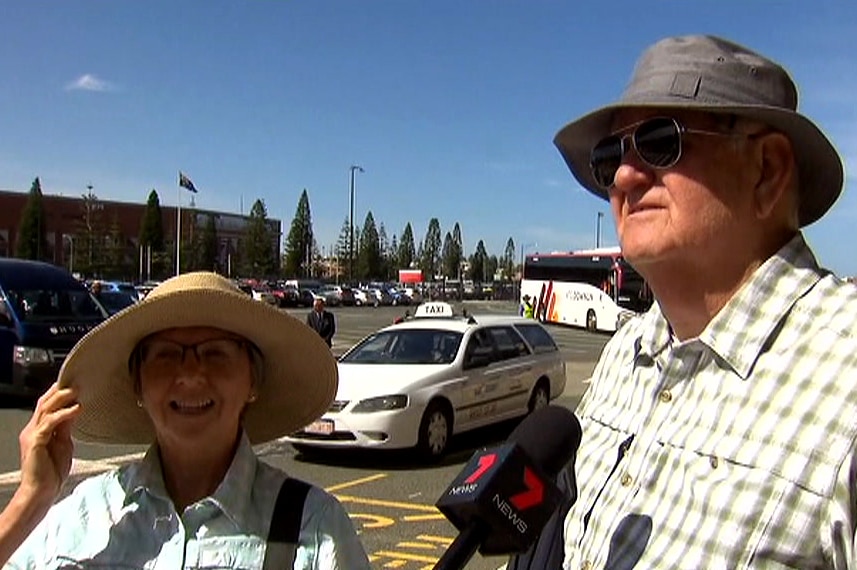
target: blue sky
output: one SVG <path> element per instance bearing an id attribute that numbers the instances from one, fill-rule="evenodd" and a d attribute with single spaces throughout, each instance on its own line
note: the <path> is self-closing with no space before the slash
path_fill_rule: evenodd
<path id="1" fill-rule="evenodd" d="M 361 223 L 369 209 L 392 237 L 411 221 L 417 241 L 423 238 L 430 217 L 439 218 L 443 234 L 459 221 L 468 255 L 482 238 L 490 253 L 501 255 L 508 236 L 531 251 L 567 250 L 594 246 L 598 211 L 608 212 L 607 206 L 578 187 L 551 143 L 556 130 L 572 119 L 618 97 L 641 50 L 664 35 L 715 33 L 748 45 L 785 64 L 800 86 L 802 111 L 814 119 L 836 144 L 851 174 L 857 169 L 857 2 L 746 0 L 642 2 L 392 0 L 144 1 L 88 0 L 84 2 L 4 2 L 0 38 L 0 188 L 26 191 L 38 175 L 47 194 L 80 195 L 89 183 L 103 200 L 143 201 L 153 187 L 167 206 L 177 203 L 177 170 L 184 170 L 199 188 L 198 207 L 238 212 L 260 197 L 287 232 L 302 189 L 308 189 L 315 233 L 320 245 L 328 248 L 335 242 L 349 207 L 349 165 L 365 167 L 356 180 L 355 222 Z M 823 263 L 842 275 L 856 275 L 857 190 L 849 177 L 842 197 L 827 216 L 807 229 L 808 239 Z M 612 222 L 605 218 L 601 244 L 616 244 Z"/>

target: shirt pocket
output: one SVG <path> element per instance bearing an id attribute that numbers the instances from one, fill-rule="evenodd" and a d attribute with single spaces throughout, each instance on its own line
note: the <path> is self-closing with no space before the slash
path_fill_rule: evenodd
<path id="1" fill-rule="evenodd" d="M 265 554 L 265 543 L 261 538 L 250 536 L 219 536 L 201 539 L 197 541 L 198 551 L 196 565 L 190 559 L 185 567 L 201 570 L 233 569 L 238 570 L 256 570 L 262 568 Z"/>
<path id="2" fill-rule="evenodd" d="M 709 434 L 689 439 L 701 444 L 680 451 L 687 457 L 689 492 L 697 497 L 697 504 L 706 504 L 709 516 L 716 517 L 722 527 L 713 537 L 700 537 L 701 541 L 714 541 L 702 547 L 710 553 L 719 553 L 722 562 L 729 568 L 797 568 L 810 567 L 809 562 L 819 557 L 820 509 L 823 497 L 830 495 L 836 472 L 835 466 L 827 464 L 823 456 L 775 441 L 763 442 L 729 435 Z M 788 560 L 799 561 L 793 567 Z"/>

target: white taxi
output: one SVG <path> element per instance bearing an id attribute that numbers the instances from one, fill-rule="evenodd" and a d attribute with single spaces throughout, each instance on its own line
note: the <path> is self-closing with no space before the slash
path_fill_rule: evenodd
<path id="1" fill-rule="evenodd" d="M 479 316 L 455 315 L 450 304 L 433 302 L 420 305 L 412 318 L 384 328 L 366 337 L 339 359 L 339 385 L 335 401 L 325 416 L 287 438 L 296 449 L 357 447 L 390 449 L 415 448 L 426 458 L 438 458 L 444 454 L 453 435 L 473 429 L 528 414 L 562 394 L 566 384 L 565 363 L 550 333 L 537 321 L 515 316 Z"/>

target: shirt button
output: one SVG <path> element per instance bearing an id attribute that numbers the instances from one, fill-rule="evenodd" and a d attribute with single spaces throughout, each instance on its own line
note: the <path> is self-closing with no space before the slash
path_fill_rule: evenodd
<path id="1" fill-rule="evenodd" d="M 632 479 L 632 478 L 629 474 L 625 473 L 621 476 L 620 482 L 622 486 L 627 487 L 631 485 L 633 480 Z"/>
<path id="2" fill-rule="evenodd" d="M 711 455 L 710 459 L 710 463 L 711 467 L 716 469 L 719 465 L 719 461 L 717 457 Z"/>
<path id="3" fill-rule="evenodd" d="M 659 395 L 659 400 L 664 403 L 669 403 L 672 399 L 672 395 L 670 391 L 668 390 L 663 390 Z"/>

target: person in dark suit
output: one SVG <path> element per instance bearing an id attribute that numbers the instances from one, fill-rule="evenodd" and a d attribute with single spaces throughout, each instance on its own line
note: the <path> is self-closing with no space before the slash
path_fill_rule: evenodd
<path id="1" fill-rule="evenodd" d="M 325 301 L 321 298 L 316 298 L 314 302 L 313 310 L 311 310 L 307 316 L 307 325 L 313 329 L 324 339 L 328 346 L 332 346 L 332 339 L 335 333 L 336 329 L 335 319 L 333 314 L 325 309 Z"/>

